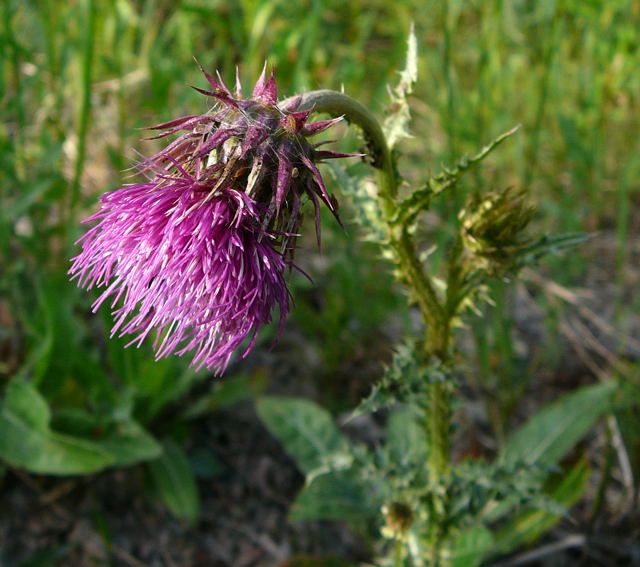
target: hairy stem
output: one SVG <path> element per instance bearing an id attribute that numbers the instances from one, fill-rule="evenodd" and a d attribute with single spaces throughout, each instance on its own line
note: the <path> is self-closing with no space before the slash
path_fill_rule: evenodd
<path id="1" fill-rule="evenodd" d="M 411 220 L 397 216 L 398 180 L 393 156 L 389 150 L 385 136 L 379 123 L 363 104 L 340 92 L 328 90 L 318 90 L 303 95 L 301 107 L 336 116 L 344 116 L 347 121 L 360 127 L 363 131 L 372 165 L 378 172 L 380 201 L 387 225 L 388 244 L 393 251 L 400 279 L 409 289 L 411 299 L 417 303 L 427 328 L 427 334 L 422 355 L 424 365 L 429 365 L 436 359 L 446 366 L 450 357 L 451 323 L 455 310 L 451 308 L 449 294 L 445 300 L 440 298 L 418 255 L 409 225 Z M 450 385 L 445 383 L 427 384 L 427 398 L 425 402 L 427 413 L 425 426 L 429 444 L 428 466 L 430 482 L 433 488 L 432 503 L 434 514 L 430 514 L 431 553 L 432 565 L 439 567 L 444 534 L 441 527 L 445 495 L 442 480 L 449 470 Z M 456 274 L 452 273 L 449 278 L 457 283 Z"/>

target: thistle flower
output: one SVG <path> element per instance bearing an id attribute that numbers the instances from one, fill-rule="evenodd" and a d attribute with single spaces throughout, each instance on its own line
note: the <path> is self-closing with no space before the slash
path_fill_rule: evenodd
<path id="1" fill-rule="evenodd" d="M 135 335 L 130 344 L 140 345 L 147 336 L 155 331 L 154 347 L 157 358 L 194 351 L 192 366 L 211 369 L 220 374 L 225 370 L 235 350 L 246 341 L 245 356 L 254 344 L 260 327 L 271 320 L 274 309 L 278 306 L 281 326 L 292 304 L 283 273 L 293 262 L 294 243 L 300 224 L 303 197 L 308 197 L 315 208 L 316 228 L 319 240 L 319 202 L 323 202 L 337 217 L 337 204 L 324 185 L 316 164 L 324 159 L 354 155 L 316 149 L 322 144 L 310 144 L 306 138 L 327 129 L 341 119 L 307 122 L 312 109 L 299 110 L 303 97 L 297 97 L 279 106 L 275 78 L 263 72 L 249 100 L 243 98 L 238 77 L 234 95 L 218 76 L 217 80 L 201 68 L 213 90 L 195 89 L 217 101 L 209 114 L 185 116 L 151 128 L 163 132 L 153 138 L 179 134 L 163 151 L 139 163 L 138 170 L 148 178 L 101 196 L 101 209 L 83 222 L 98 222 L 78 241 L 83 251 L 72 260 L 71 278 L 84 288 L 106 287 L 93 305 L 94 312 L 109 298 L 115 319 L 111 335 Z"/>

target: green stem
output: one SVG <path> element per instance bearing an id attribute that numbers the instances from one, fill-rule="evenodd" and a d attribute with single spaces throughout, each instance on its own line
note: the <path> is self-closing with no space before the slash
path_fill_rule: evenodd
<path id="1" fill-rule="evenodd" d="M 529 153 L 526 166 L 524 186 L 530 186 L 534 172 L 537 171 L 541 136 L 545 116 L 547 109 L 547 104 L 552 84 L 551 80 L 553 72 L 554 59 L 560 51 L 559 48 L 559 43 L 562 38 L 561 29 L 561 5 L 558 3 L 554 14 L 550 23 L 550 29 L 546 37 L 546 42 L 544 55 L 542 63 L 542 76 L 540 80 L 540 87 L 539 98 L 534 121 L 533 127 L 530 131 L 530 142 Z"/>
<path id="2" fill-rule="evenodd" d="M 398 182 L 395 164 L 380 124 L 365 106 L 348 95 L 332 90 L 319 90 L 306 93 L 302 97 L 301 108 L 313 108 L 317 112 L 325 113 L 335 116 L 344 116 L 347 121 L 360 127 L 364 134 L 373 167 L 378 170 L 380 198 L 387 222 L 390 243 L 394 250 L 401 271 L 414 296 L 429 327 L 440 327 L 444 314 L 431 280 L 427 277 L 419 260 L 411 237 L 406 226 L 398 226 L 393 221 L 397 206 L 395 202 L 398 191 Z"/>
<path id="3" fill-rule="evenodd" d="M 403 556 L 403 543 L 401 539 L 396 539 L 394 543 L 394 567 L 403 567 L 404 563 Z"/>
<path id="4" fill-rule="evenodd" d="M 451 308 L 452 301 L 439 299 L 432 279 L 427 275 L 417 253 L 410 226 L 412 221 L 405 218 L 399 221 L 397 216 L 398 180 L 393 156 L 389 150 L 385 136 L 378 122 L 363 104 L 340 92 L 328 90 L 318 90 L 303 95 L 301 107 L 336 116 L 344 116 L 346 120 L 359 126 L 363 131 L 373 166 L 378 170 L 380 201 L 387 225 L 389 244 L 394 253 L 400 279 L 409 289 L 411 297 L 418 305 L 427 328 L 427 334 L 422 355 L 424 366 L 432 364 L 434 359 L 447 366 L 450 356 L 451 322 L 456 310 Z M 427 384 L 427 414 L 425 426 L 429 444 L 428 466 L 430 482 L 433 489 L 433 506 L 434 514 L 430 514 L 431 550 L 432 560 L 435 567 L 440 566 L 440 555 L 444 534 L 441 526 L 443 518 L 445 493 L 442 485 L 442 478 L 449 472 L 450 385 L 445 383 Z M 446 297 L 458 292 L 458 274 L 451 272 L 448 284 L 455 283 Z"/>

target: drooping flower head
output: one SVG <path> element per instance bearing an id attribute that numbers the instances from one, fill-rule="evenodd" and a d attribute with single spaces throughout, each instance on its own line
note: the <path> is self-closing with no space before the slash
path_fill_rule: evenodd
<path id="1" fill-rule="evenodd" d="M 291 298 L 283 274 L 292 263 L 295 239 L 300 225 L 303 198 L 307 197 L 314 205 L 318 230 L 320 201 L 337 216 L 336 202 L 328 193 L 316 164 L 323 159 L 352 155 L 317 149 L 307 138 L 326 129 L 340 119 L 307 122 L 312 110 L 299 110 L 302 97 L 291 99 L 285 105 L 278 105 L 276 80 L 263 71 L 250 99 L 243 98 L 238 77 L 233 95 L 218 75 L 217 80 L 203 70 L 212 90 L 195 89 L 217 101 L 208 114 L 185 116 L 152 128 L 163 132 L 153 138 L 179 134 L 161 152 L 141 162 L 137 168 L 148 180 L 126 186 L 101 196 L 101 209 L 84 222 L 98 222 L 78 241 L 83 251 L 74 258 L 69 272 L 82 288 L 105 287 L 93 306 L 94 312 L 109 299 L 116 320 L 111 335 L 135 335 L 130 344 L 139 344 L 152 333 L 157 358 L 194 351 L 191 365 L 223 373 L 235 350 L 243 343 L 247 345 L 241 354 L 245 356 L 255 342 L 259 328 L 270 321 L 277 306 L 281 325 L 290 308 Z"/>

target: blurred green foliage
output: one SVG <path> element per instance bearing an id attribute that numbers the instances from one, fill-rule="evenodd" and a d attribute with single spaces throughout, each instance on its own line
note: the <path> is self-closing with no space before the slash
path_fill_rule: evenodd
<path id="1" fill-rule="evenodd" d="M 262 397 L 256 405 L 261 418 L 306 475 L 306 482 L 289 511 L 291 520 L 332 519 L 344 521 L 374 544 L 381 565 L 451 565 L 457 567 L 475 567 L 487 558 L 509 553 L 521 544 L 533 542 L 551 528 L 569 507 L 582 496 L 589 474 L 589 467 L 585 458 L 561 468 L 561 461 L 603 413 L 633 405 L 632 397 L 625 396 L 617 382 L 611 381 L 580 389 L 545 407 L 511 434 L 496 462 L 468 459 L 451 467 L 436 489 L 447 495 L 445 510 L 434 509 L 428 468 L 424 466 L 429 449 L 423 423 L 425 415 L 414 405 L 396 405 L 388 419 L 386 444 L 372 449 L 352 444 L 341 433 L 325 409 L 309 401 L 292 398 Z M 450 561 L 431 561 L 428 523 L 435 513 L 447 529 L 446 546 Z M 402 560 L 393 560 L 393 540 L 409 542 Z M 393 507 L 403 514 L 392 514 Z"/>
<path id="2" fill-rule="evenodd" d="M 247 86 L 255 80 L 265 60 L 276 66 L 279 85 L 285 95 L 311 88 L 342 88 L 381 115 L 387 100 L 387 84 L 395 84 L 405 56 L 405 37 L 411 21 L 415 22 L 420 54 L 412 105 L 414 137 L 399 144 L 407 156 L 405 178 L 423 179 L 425 166 L 434 168 L 478 147 L 515 124 L 522 124 L 521 133 L 467 180 L 458 191 L 526 185 L 541 209 L 535 222 L 555 231 L 596 230 L 613 234 L 615 263 L 609 277 L 618 290 L 617 321 L 623 323 L 629 306 L 623 288 L 640 198 L 640 49 L 638 0 L 444 0 L 440 1 L 332 0 L 139 0 L 4 0 L 0 6 L 0 375 L 1 385 L 36 389 L 34 405 L 25 417 L 34 434 L 67 436 L 97 445 L 132 428 L 156 430 L 161 412 L 207 376 L 191 373 L 180 358 L 154 362 L 149 349 L 124 349 L 124 340 L 108 338 L 108 314 L 90 314 L 91 293 L 79 292 L 66 276 L 74 242 L 84 228 L 77 222 L 95 208 L 98 194 L 123 184 L 137 152 L 149 153 L 154 142 L 141 142 L 139 128 L 206 109 L 204 99 L 186 86 L 202 82 L 193 57 L 230 79 L 237 64 Z M 331 266 L 322 281 L 323 305 L 320 309 L 305 300 L 304 290 L 297 297 L 304 331 L 317 338 L 330 370 L 398 306 L 388 278 L 375 275 L 388 269 L 370 249 L 326 223 L 324 252 Z M 509 294 L 498 288 L 496 312 L 475 330 L 479 365 L 486 389 L 499 389 L 496 397 L 489 395 L 495 430 L 501 433 L 530 376 L 510 342 Z M 591 259 L 586 252 L 549 262 L 551 277 L 565 283 L 580 281 Z M 435 223 L 424 228 L 434 240 L 447 233 L 446 223 Z M 152 457 L 144 451 L 109 463 L 122 465 Z M 6 392 L 2 416 L 12 415 L 16 395 Z M 624 435 L 638 432 L 638 416 L 629 415 Z M 196 414 L 217 405 L 214 398 L 197 407 Z M 196 516 L 190 494 L 185 516 Z M 45 471 L 20 460 L 15 465 Z"/>

